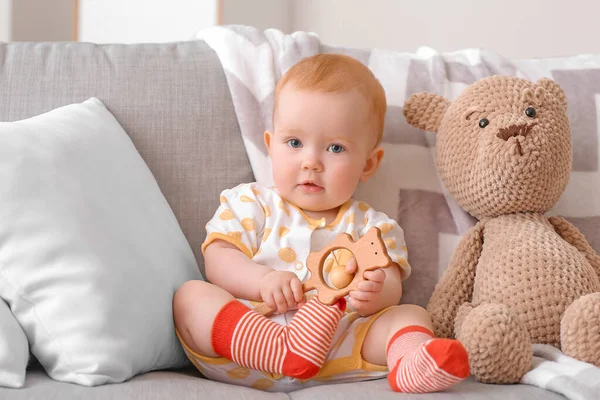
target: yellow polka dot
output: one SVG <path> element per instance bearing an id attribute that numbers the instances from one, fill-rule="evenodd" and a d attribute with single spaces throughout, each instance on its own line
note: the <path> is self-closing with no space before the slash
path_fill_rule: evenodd
<path id="1" fill-rule="evenodd" d="M 227 202 L 227 198 L 226 197 L 221 195 L 220 197 L 220 201 L 221 203 L 225 203 Z"/>
<path id="2" fill-rule="evenodd" d="M 393 225 L 390 223 L 384 223 L 380 225 L 379 228 L 382 234 L 385 234 L 389 232 L 393 229 Z"/>
<path id="3" fill-rule="evenodd" d="M 296 262 L 295 267 L 295 269 L 299 271 L 303 269 L 304 267 L 303 263 L 301 262 Z"/>
<path id="4" fill-rule="evenodd" d="M 253 219 L 251 218 L 244 218 L 241 222 L 241 224 L 246 231 L 254 231 L 255 229 L 255 223 Z"/>
<path id="5" fill-rule="evenodd" d="M 369 210 L 370 206 L 364 202 L 360 201 L 362 202 L 359 202 L 358 207 L 361 211 L 365 212 Z"/>
<path id="6" fill-rule="evenodd" d="M 284 201 L 282 199 L 279 204 L 279 208 L 284 211 L 287 216 L 290 216 L 290 213 L 286 206 Z"/>
<path id="7" fill-rule="evenodd" d="M 242 233 L 238 231 L 234 231 L 232 232 L 228 232 L 227 235 L 228 236 L 232 238 L 234 240 L 240 242 L 242 238 Z"/>
<path id="8" fill-rule="evenodd" d="M 283 378 L 284 377 L 282 374 L 267 372 L 262 372 L 262 374 L 266 377 L 271 379 L 272 380 L 279 380 Z"/>
<path id="9" fill-rule="evenodd" d="M 258 196 L 260 193 L 260 191 L 256 189 L 253 188 L 252 191 L 254 194 Z"/>
<path id="10" fill-rule="evenodd" d="M 266 390 L 272 387 L 274 384 L 272 381 L 266 378 L 262 378 L 257 380 L 250 386 L 254 389 L 261 390 Z"/>
<path id="11" fill-rule="evenodd" d="M 311 378 L 314 380 L 320 382 L 328 382 L 332 381 L 333 377 L 331 376 L 322 376 L 324 377 Z"/>
<path id="12" fill-rule="evenodd" d="M 240 200 L 241 202 L 250 203 L 255 201 L 251 198 L 245 195 L 242 195 L 240 198 Z"/>
<path id="13" fill-rule="evenodd" d="M 283 237 L 284 236 L 289 232 L 289 229 L 284 227 L 280 227 L 279 232 L 279 237 Z"/>
<path id="14" fill-rule="evenodd" d="M 400 256 L 397 256 L 396 261 L 402 268 L 407 268 L 409 265 L 407 261 L 404 257 Z"/>
<path id="15" fill-rule="evenodd" d="M 383 241 L 388 249 L 396 249 L 396 242 L 395 238 L 388 238 Z"/>
<path id="16" fill-rule="evenodd" d="M 271 212 L 270 208 L 266 205 L 263 206 L 263 212 L 264 210 L 265 217 L 269 217 L 271 216 Z"/>
<path id="17" fill-rule="evenodd" d="M 364 219 L 364 223 L 365 227 L 367 225 L 369 220 L 367 216 L 365 215 Z"/>
<path id="18" fill-rule="evenodd" d="M 224 210 L 219 216 L 220 219 L 223 220 L 230 220 L 234 218 L 236 218 L 235 217 L 232 211 L 228 209 Z"/>
<path id="19" fill-rule="evenodd" d="M 239 366 L 227 371 L 227 376 L 232 379 L 244 379 L 248 377 L 250 375 L 251 371 L 247 368 Z"/>
<path id="20" fill-rule="evenodd" d="M 403 244 L 402 249 L 406 254 L 407 252 L 407 247 L 408 246 L 404 245 Z"/>
<path id="21" fill-rule="evenodd" d="M 256 247 L 252 247 L 252 254 L 255 255 L 257 254 L 258 249 Z"/>
<path id="22" fill-rule="evenodd" d="M 349 224 L 354 224 L 355 222 L 355 215 L 352 211 L 347 217 L 346 221 L 348 225 Z"/>
<path id="23" fill-rule="evenodd" d="M 263 241 L 266 241 L 272 230 L 271 228 L 266 228 L 264 231 L 263 237 Z"/>
<path id="24" fill-rule="evenodd" d="M 278 254 L 281 260 L 285 262 L 289 262 L 290 263 L 296 260 L 296 254 L 293 249 L 289 248 L 290 247 L 286 247 L 279 250 Z"/>

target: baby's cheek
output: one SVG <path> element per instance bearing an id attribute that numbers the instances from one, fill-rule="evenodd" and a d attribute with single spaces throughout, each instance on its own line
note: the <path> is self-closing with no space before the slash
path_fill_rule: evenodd
<path id="1" fill-rule="evenodd" d="M 340 191 L 345 193 L 351 195 L 354 190 L 355 189 L 359 179 L 359 173 L 357 170 L 356 165 L 346 164 L 342 164 L 334 168 L 332 172 L 332 177 Z"/>

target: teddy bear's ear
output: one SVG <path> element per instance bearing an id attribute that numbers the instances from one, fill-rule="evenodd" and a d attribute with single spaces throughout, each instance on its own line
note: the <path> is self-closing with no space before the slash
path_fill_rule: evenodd
<path id="1" fill-rule="evenodd" d="M 408 123 L 417 128 L 433 132 L 437 132 L 439 128 L 443 116 L 450 105 L 450 101 L 443 97 L 432 93 L 423 92 L 411 95 L 404 105 L 403 113 Z"/>
<path id="2" fill-rule="evenodd" d="M 562 105 L 566 110 L 567 104 L 566 96 L 563 90 L 554 80 L 547 78 L 540 78 L 536 83 L 539 87 L 543 87 L 546 92 L 544 96 L 548 96 L 548 94 L 555 97 L 558 101 L 560 105 Z"/>

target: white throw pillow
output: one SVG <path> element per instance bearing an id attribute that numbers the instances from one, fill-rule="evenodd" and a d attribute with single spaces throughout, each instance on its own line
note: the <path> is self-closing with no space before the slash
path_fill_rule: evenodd
<path id="1" fill-rule="evenodd" d="M 0 123 L 0 296 L 10 304 L 14 315 L 26 333 L 32 352 L 53 379 L 90 386 L 123 381 L 145 371 L 186 365 L 186 360 L 174 331 L 172 315 L 172 297 L 177 288 L 188 279 L 202 279 L 191 249 L 153 176 L 122 127 L 99 100 L 91 99 L 80 104 L 72 104 L 26 120 Z"/>
<path id="2" fill-rule="evenodd" d="M 29 352 L 27 339 L 21 327 L 11 312 L 7 304 L 0 298 L 0 386 L 15 388 L 19 388 L 23 386 L 25 379 L 27 365 L 29 356 Z"/>

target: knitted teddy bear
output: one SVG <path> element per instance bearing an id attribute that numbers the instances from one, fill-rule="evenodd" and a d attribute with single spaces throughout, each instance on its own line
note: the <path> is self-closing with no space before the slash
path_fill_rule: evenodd
<path id="1" fill-rule="evenodd" d="M 551 344 L 574 358 L 600 366 L 600 257 L 588 243 L 581 232 L 564 218 L 544 215 L 558 200 L 568 182 L 572 161 L 572 151 L 565 93 L 554 81 L 545 78 L 533 83 L 519 78 L 494 76 L 473 83 L 453 102 L 434 93 L 413 94 L 404 105 L 404 115 L 410 124 L 420 129 L 437 132 L 436 161 L 440 175 L 449 192 L 464 209 L 479 220 L 461 240 L 445 273 L 436 287 L 428 306 L 437 336 L 458 338 L 465 346 L 469 355 L 472 373 L 479 381 L 491 383 L 516 383 L 532 366 L 532 343 Z"/>

